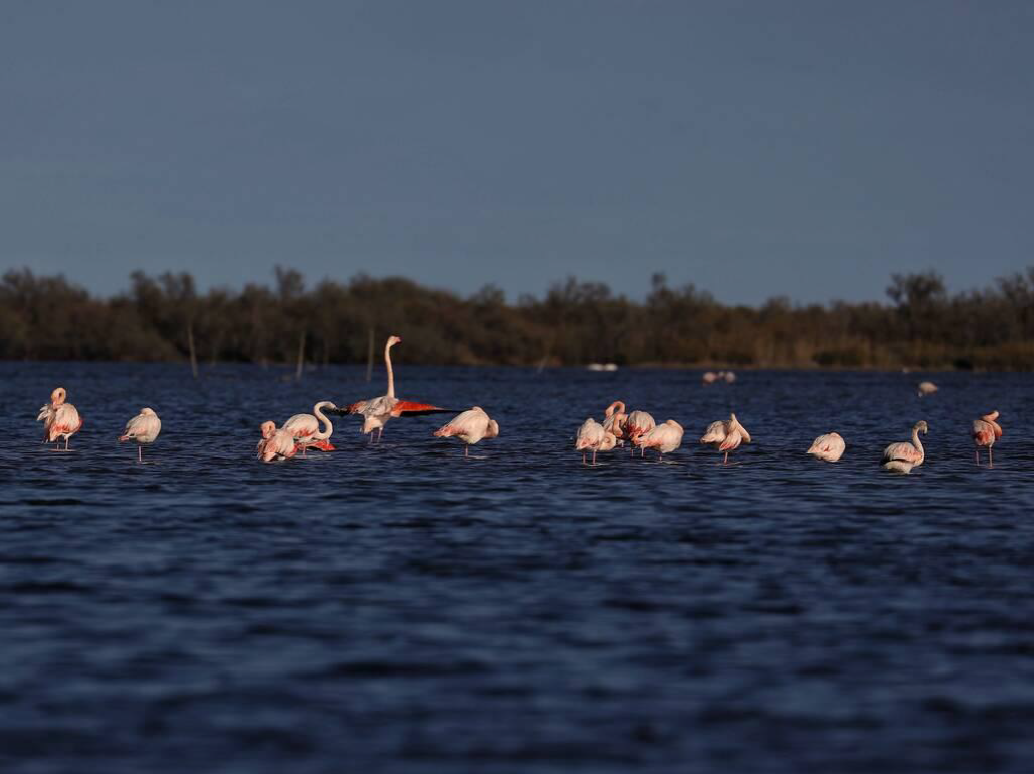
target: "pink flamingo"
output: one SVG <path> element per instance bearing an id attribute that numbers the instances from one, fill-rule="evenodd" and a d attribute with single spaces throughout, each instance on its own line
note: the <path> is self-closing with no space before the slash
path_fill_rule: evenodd
<path id="1" fill-rule="evenodd" d="M 846 444 L 843 438 L 837 432 L 831 432 L 817 437 L 813 442 L 807 453 L 813 455 L 818 459 L 828 462 L 835 463 L 840 459 L 846 448 Z"/>
<path id="2" fill-rule="evenodd" d="M 261 424 L 262 437 L 257 446 L 257 457 L 266 464 L 275 460 L 280 461 L 293 457 L 296 453 L 298 448 L 291 433 L 282 428 L 277 430 L 275 423 L 271 421 L 266 421 Z"/>
<path id="3" fill-rule="evenodd" d="M 702 376 L 702 382 L 705 386 L 714 384 L 719 378 L 719 375 L 712 371 L 707 371 Z"/>
<path id="4" fill-rule="evenodd" d="M 938 391 L 938 387 L 933 383 L 929 381 L 923 381 L 917 385 L 917 393 L 919 397 L 924 397 L 932 394 Z"/>
<path id="5" fill-rule="evenodd" d="M 138 445 L 138 462 L 142 464 L 142 445 L 154 443 L 161 430 L 161 422 L 155 411 L 148 407 L 141 409 L 139 414 L 131 419 L 125 427 L 124 434 L 119 437 L 119 442 L 130 440 L 136 441 Z"/>
<path id="6" fill-rule="evenodd" d="M 333 426 L 330 419 L 320 410 L 324 408 L 337 409 L 336 405 L 330 401 L 322 401 L 315 404 L 312 414 L 297 414 L 290 417 L 283 425 L 283 429 L 291 433 L 302 452 L 302 456 L 306 456 L 306 450 L 311 447 L 330 452 L 336 448 L 328 441 L 333 432 Z M 325 424 L 325 429 L 321 431 L 321 424 Z"/>
<path id="7" fill-rule="evenodd" d="M 995 443 L 1003 434 L 1003 430 L 996 420 L 999 416 L 999 412 L 995 410 L 974 421 L 972 425 L 972 435 L 976 448 L 976 463 L 979 467 L 979 449 L 983 446 L 988 448 L 989 467 L 993 467 L 993 453 L 992 448 Z"/>
<path id="8" fill-rule="evenodd" d="M 608 441 L 607 436 L 614 438 L 612 434 L 606 432 L 602 426 L 592 418 L 588 418 L 581 426 L 576 437 L 575 449 L 583 452 L 583 465 L 586 465 L 586 454 L 590 449 L 593 453 L 592 465 L 595 466 L 597 452 L 606 444 L 612 449 L 617 439 L 612 442 Z"/>
<path id="9" fill-rule="evenodd" d="M 618 400 L 610 404 L 605 411 L 605 418 L 603 425 L 605 431 L 615 436 L 615 440 L 618 445 L 622 445 L 627 434 L 626 429 L 627 416 L 625 412 L 625 405 L 622 401 Z"/>
<path id="10" fill-rule="evenodd" d="M 363 414 L 364 418 L 362 433 L 370 435 L 370 441 L 374 441 L 373 431 L 377 431 L 376 439 L 379 440 L 383 432 L 383 427 L 389 419 L 404 416 L 413 416 L 437 413 L 446 413 L 450 410 L 423 403 L 398 400 L 395 395 L 392 365 L 390 355 L 390 348 L 401 341 L 400 337 L 393 335 L 387 339 L 384 351 L 384 357 L 388 382 L 386 395 L 352 404 L 345 409 L 337 409 L 331 413 Z"/>
<path id="11" fill-rule="evenodd" d="M 636 442 L 641 435 L 653 429 L 657 425 L 654 419 L 648 412 L 637 410 L 629 414 L 626 421 L 626 431 L 627 437 L 633 447 L 637 445 Z M 641 455 L 645 454 L 645 450 L 641 450 Z"/>
<path id="12" fill-rule="evenodd" d="M 44 422 L 43 431 L 43 443 L 56 442 L 63 437 L 65 441 L 65 452 L 69 447 L 69 438 L 81 429 L 83 422 L 74 406 L 66 401 L 67 391 L 62 387 L 58 387 L 51 393 L 51 402 L 41 407 L 37 419 Z"/>
<path id="13" fill-rule="evenodd" d="M 499 436 L 499 427 L 497 422 L 489 417 L 482 408 L 476 406 L 466 411 L 462 412 L 432 434 L 436 437 L 454 437 L 464 442 L 464 456 L 468 457 L 469 445 L 477 443 L 483 439 L 490 439 Z"/>
<path id="14" fill-rule="evenodd" d="M 642 448 L 644 455 L 647 448 L 654 448 L 659 452 L 658 460 L 663 459 L 663 454 L 671 452 L 678 448 L 681 444 L 684 432 L 684 428 L 674 420 L 670 419 L 637 437 L 636 443 Z"/>
<path id="15" fill-rule="evenodd" d="M 928 430 L 927 421 L 921 420 L 912 427 L 912 442 L 899 442 L 888 445 L 883 452 L 882 467 L 889 471 L 907 474 L 915 467 L 921 466 L 925 459 L 925 450 L 919 439 L 919 433 L 927 434 Z"/>
<path id="16" fill-rule="evenodd" d="M 739 447 L 742 442 L 751 443 L 751 438 L 749 434 L 733 413 L 728 420 L 719 420 L 710 424 L 699 442 L 711 445 L 718 450 L 725 453 L 723 464 L 727 465 L 729 452 Z"/>

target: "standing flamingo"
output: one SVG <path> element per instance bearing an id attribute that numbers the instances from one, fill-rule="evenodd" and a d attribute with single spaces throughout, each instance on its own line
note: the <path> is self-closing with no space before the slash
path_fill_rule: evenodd
<path id="1" fill-rule="evenodd" d="M 912 427 L 912 442 L 899 442 L 888 445 L 883 452 L 882 467 L 889 471 L 907 474 L 915 467 L 921 466 L 925 459 L 925 450 L 919 439 L 919 433 L 927 434 L 928 426 L 925 420 L 921 420 Z"/>
<path id="2" fill-rule="evenodd" d="M 625 405 L 622 401 L 618 400 L 611 403 L 605 411 L 605 418 L 603 425 L 605 431 L 615 436 L 615 441 L 618 445 L 622 445 L 627 434 L 626 429 L 627 416 L 625 412 Z"/>
<path id="3" fill-rule="evenodd" d="M 712 371 L 708 371 L 703 374 L 701 378 L 702 382 L 705 386 L 713 384 L 719 379 L 719 375 Z"/>
<path id="4" fill-rule="evenodd" d="M 995 410 L 974 421 L 972 425 L 972 437 L 976 446 L 976 463 L 979 467 L 979 448 L 983 446 L 988 447 L 989 468 L 993 466 L 993 453 L 992 448 L 995 443 L 1002 435 L 1004 431 L 996 421 L 999 416 L 999 412 Z"/>
<path id="5" fill-rule="evenodd" d="M 917 387 L 917 393 L 919 397 L 924 397 L 932 394 L 938 391 L 938 387 L 933 383 L 929 381 L 922 381 Z"/>
<path id="6" fill-rule="evenodd" d="M 69 447 L 69 437 L 80 430 L 83 423 L 75 407 L 71 404 L 65 402 L 67 394 L 63 387 L 58 387 L 51 393 L 51 402 L 41 407 L 36 421 L 44 421 L 43 433 L 43 443 L 56 442 L 63 437 L 65 441 L 65 452 Z"/>
<path id="7" fill-rule="evenodd" d="M 362 433 L 370 435 L 370 441 L 374 441 L 373 431 L 377 431 L 376 439 L 379 440 L 383 432 L 383 427 L 389 419 L 404 416 L 413 416 L 437 413 L 447 413 L 452 410 L 437 407 L 429 404 L 400 400 L 395 397 L 393 373 L 390 352 L 391 347 L 402 341 L 400 337 L 393 335 L 388 338 L 384 350 L 384 357 L 388 382 L 386 395 L 371 399 L 354 403 L 344 409 L 335 409 L 332 413 L 362 414 L 364 418 Z"/>
<path id="8" fill-rule="evenodd" d="M 322 401 L 315 404 L 312 414 L 297 414 L 290 417 L 283 425 L 283 429 L 291 433 L 302 452 L 302 456 L 306 455 L 307 448 L 312 447 L 330 452 L 336 448 L 328 441 L 333 432 L 333 426 L 330 419 L 320 410 L 324 408 L 337 409 L 336 405 L 330 401 Z M 320 431 L 321 423 L 325 425 L 325 429 Z"/>
<path id="9" fill-rule="evenodd" d="M 497 422 L 489 417 L 481 407 L 476 406 L 466 411 L 462 412 L 432 434 L 436 437 L 455 437 L 465 443 L 464 456 L 468 457 L 469 445 L 477 443 L 481 440 L 494 438 L 499 435 L 499 427 Z"/>
<path id="10" fill-rule="evenodd" d="M 626 421 L 626 434 L 628 439 L 634 448 L 638 437 L 652 429 L 657 425 L 654 419 L 648 412 L 637 410 L 630 413 Z M 645 450 L 641 450 L 641 455 L 645 454 Z"/>
<path id="11" fill-rule="evenodd" d="M 637 437 L 636 443 L 642 448 L 644 453 L 646 448 L 655 448 L 658 452 L 658 462 L 662 459 L 664 453 L 671 452 L 680 447 L 684 432 L 683 427 L 674 420 L 670 419 Z"/>
<path id="12" fill-rule="evenodd" d="M 729 452 L 736 449 L 744 441 L 751 444 L 751 436 L 732 412 L 729 420 L 719 420 L 710 424 L 699 442 L 711 445 L 718 450 L 725 453 L 723 464 L 727 465 Z"/>
<path id="13" fill-rule="evenodd" d="M 807 453 L 813 455 L 818 459 L 828 462 L 835 463 L 840 459 L 846 448 L 846 444 L 843 438 L 837 432 L 831 432 L 817 437 L 813 442 Z"/>
<path id="14" fill-rule="evenodd" d="M 593 453 L 592 466 L 596 465 L 596 455 L 602 446 L 608 444 L 607 436 L 612 434 L 607 433 L 602 426 L 592 418 L 588 418 L 579 429 L 576 438 L 575 449 L 583 452 L 583 465 L 586 465 L 586 454 L 590 449 Z M 613 443 L 609 443 L 609 448 L 613 448 Z"/>
<path id="15" fill-rule="evenodd" d="M 297 451 L 297 446 L 291 433 L 282 428 L 277 430 L 274 422 L 266 421 L 261 424 L 262 437 L 257 446 L 257 456 L 262 462 L 267 463 L 274 461 L 281 461 L 293 457 Z"/>
<path id="16" fill-rule="evenodd" d="M 144 444 L 151 444 L 156 440 L 161 430 L 161 421 L 155 411 L 148 407 L 141 409 L 139 414 L 131 419 L 125 427 L 124 434 L 119 437 L 119 442 L 130 440 L 136 441 L 138 445 L 138 462 L 142 464 L 142 448 Z"/>

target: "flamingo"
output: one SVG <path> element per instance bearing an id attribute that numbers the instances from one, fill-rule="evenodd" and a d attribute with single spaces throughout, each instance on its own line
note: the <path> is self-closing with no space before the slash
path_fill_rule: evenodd
<path id="1" fill-rule="evenodd" d="M 733 384 L 736 380 L 736 374 L 732 371 L 727 371 L 722 374 L 724 381 L 728 384 Z"/>
<path id="2" fill-rule="evenodd" d="M 333 426 L 330 420 L 320 409 L 324 408 L 337 409 L 336 405 L 330 401 L 322 401 L 315 404 L 312 414 L 297 414 L 290 417 L 283 425 L 283 429 L 291 433 L 302 452 L 302 456 L 305 456 L 307 448 L 312 447 L 328 452 L 336 449 L 328 440 L 333 432 Z M 325 423 L 325 430 L 320 431 L 321 423 Z"/>
<path id="3" fill-rule="evenodd" d="M 141 409 L 139 414 L 134 417 L 127 423 L 123 434 L 118 438 L 119 442 L 130 440 L 136 441 L 138 445 L 138 462 L 142 464 L 142 448 L 144 444 L 151 444 L 156 440 L 161 430 L 161 421 L 155 411 L 148 407 Z"/>
<path id="4" fill-rule="evenodd" d="M 605 431 L 615 436 L 615 442 L 619 445 L 623 445 L 626 434 L 626 422 L 628 417 L 625 412 L 625 405 L 622 401 L 618 400 L 611 403 L 605 411 L 605 418 L 603 425 Z"/>
<path id="5" fill-rule="evenodd" d="M 298 448 L 291 433 L 283 428 L 277 429 L 275 423 L 271 421 L 266 421 L 261 424 L 262 437 L 257 446 L 257 457 L 266 464 L 275 460 L 280 461 L 293 457 L 296 453 Z"/>
<path id="6" fill-rule="evenodd" d="M 812 444 L 806 453 L 814 455 L 816 459 L 822 460 L 830 463 L 836 462 L 840 459 L 846 448 L 846 444 L 842 436 L 835 432 L 831 432 L 817 437 Z"/>
<path id="7" fill-rule="evenodd" d="M 377 441 L 383 435 L 383 427 L 390 418 L 404 416 L 412 416 L 436 413 L 446 413 L 450 410 L 423 403 L 399 400 L 395 396 L 393 373 L 389 349 L 402 341 L 400 337 L 392 335 L 387 340 L 384 350 L 384 356 L 388 382 L 386 395 L 371 399 L 354 403 L 343 409 L 335 409 L 332 413 L 362 414 L 364 418 L 362 432 L 370 435 L 370 441 L 374 441 L 373 431 L 377 431 Z"/>
<path id="8" fill-rule="evenodd" d="M 41 407 L 36 421 L 44 421 L 43 432 L 43 443 L 56 442 L 63 437 L 65 441 L 65 452 L 69 447 L 69 437 L 80 430 L 83 423 L 75 407 L 71 404 L 66 402 L 67 393 L 63 387 L 58 387 L 51 392 L 51 402 Z"/>
<path id="9" fill-rule="evenodd" d="M 989 467 L 993 467 L 993 455 L 992 448 L 994 444 L 1002 435 L 1004 431 L 997 422 L 999 412 L 995 410 L 974 421 L 972 425 L 972 435 L 976 448 L 976 463 L 979 467 L 979 448 L 985 445 L 988 449 Z"/>
<path id="10" fill-rule="evenodd" d="M 637 437 L 637 443 L 644 451 L 648 448 L 654 448 L 659 452 L 658 461 L 662 459 L 664 453 L 672 452 L 681 445 L 684 432 L 683 427 L 674 420 L 670 419 Z"/>
<path id="11" fill-rule="evenodd" d="M 583 452 L 583 465 L 586 464 L 586 454 L 589 449 L 593 451 L 592 465 L 596 465 L 596 454 L 603 446 L 607 446 L 606 450 L 612 449 L 616 443 L 616 438 L 611 434 L 606 432 L 602 426 L 592 418 L 588 418 L 582 425 L 577 433 L 575 449 Z M 606 436 L 610 436 L 615 440 L 611 441 Z"/>
<path id="12" fill-rule="evenodd" d="M 889 471 L 907 474 L 915 467 L 921 466 L 925 459 L 925 450 L 919 439 L 919 433 L 927 434 L 928 426 L 925 420 L 921 420 L 912 427 L 912 442 L 899 442 L 888 445 L 883 452 L 882 467 Z"/>
<path id="13" fill-rule="evenodd" d="M 653 429 L 657 425 L 654 419 L 648 412 L 637 410 L 630 413 L 626 420 L 626 432 L 628 439 L 633 446 L 637 445 L 636 442 L 641 435 Z M 645 450 L 641 450 L 641 455 L 645 454 Z"/>
<path id="14" fill-rule="evenodd" d="M 499 435 L 499 427 L 497 422 L 489 417 L 481 407 L 476 406 L 466 411 L 462 412 L 432 434 L 436 437 L 455 437 L 465 443 L 464 456 L 468 457 L 469 445 L 477 443 L 481 440 L 494 438 Z"/>
<path id="15" fill-rule="evenodd" d="M 712 445 L 716 449 L 725 453 L 723 464 L 728 464 L 728 453 L 737 448 L 744 441 L 751 443 L 751 438 L 748 432 L 737 419 L 735 414 L 731 412 L 729 420 L 719 420 L 710 424 L 699 442 Z"/>
<path id="16" fill-rule="evenodd" d="M 933 394 L 939 389 L 935 384 L 929 381 L 922 381 L 917 387 L 919 397 L 924 397 Z"/>
<path id="17" fill-rule="evenodd" d="M 718 380 L 719 376 L 712 371 L 707 371 L 702 376 L 702 382 L 705 386 L 710 385 L 714 383 Z"/>

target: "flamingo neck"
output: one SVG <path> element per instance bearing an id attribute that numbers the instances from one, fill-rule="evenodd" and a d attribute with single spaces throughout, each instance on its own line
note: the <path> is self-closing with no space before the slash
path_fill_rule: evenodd
<path id="1" fill-rule="evenodd" d="M 919 454 L 920 461 L 925 460 L 925 450 L 919 438 L 919 432 L 918 428 L 913 428 L 912 435 L 912 442 Z"/>
<path id="2" fill-rule="evenodd" d="M 390 352 L 391 344 L 389 343 L 385 345 L 384 356 L 387 373 L 388 386 L 387 387 L 387 396 L 391 398 L 395 398 L 393 374 Z"/>
<path id="3" fill-rule="evenodd" d="M 333 430 L 333 426 L 330 419 L 321 411 L 322 407 L 329 404 L 326 402 L 321 402 L 314 405 L 313 413 L 322 427 L 325 422 L 326 429 L 315 433 L 313 437 L 314 440 L 327 440 L 332 434 Z"/>

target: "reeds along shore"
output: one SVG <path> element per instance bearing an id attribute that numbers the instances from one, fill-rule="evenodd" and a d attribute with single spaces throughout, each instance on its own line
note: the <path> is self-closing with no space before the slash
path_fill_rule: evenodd
<path id="1" fill-rule="evenodd" d="M 662 274 L 653 276 L 652 290 L 642 303 L 615 294 L 606 285 L 569 279 L 553 286 L 543 298 L 524 296 L 508 304 L 501 290 L 489 285 L 470 297 L 424 287 L 403 278 L 372 279 L 361 274 L 344 283 L 326 280 L 308 288 L 299 272 L 278 268 L 272 285 L 247 284 L 241 289 L 216 288 L 200 294 L 190 274 L 132 275 L 128 291 L 101 299 L 61 277 L 36 276 L 28 269 L 7 272 L 0 282 L 0 359 L 169 361 L 294 363 L 366 363 L 371 335 L 380 340 L 389 325 L 407 340 L 407 361 L 416 364 L 577 365 L 596 362 L 638 365 L 883 368 L 1034 370 L 1034 266 L 982 288 L 951 295 L 936 272 L 891 276 L 887 302 L 798 305 L 776 297 L 759 307 L 727 306 L 692 285 L 670 288 Z"/>

